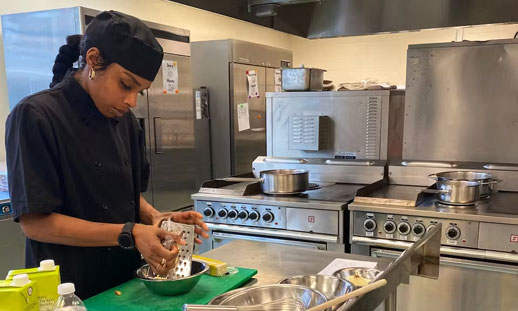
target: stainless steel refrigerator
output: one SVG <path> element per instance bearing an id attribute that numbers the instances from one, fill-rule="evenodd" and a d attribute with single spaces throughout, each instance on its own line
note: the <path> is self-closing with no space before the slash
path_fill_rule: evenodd
<path id="1" fill-rule="evenodd" d="M 192 204 L 190 194 L 196 192 L 203 181 L 211 178 L 210 161 L 209 120 L 206 113 L 195 114 L 193 96 L 190 51 L 190 34 L 188 30 L 147 22 L 145 22 L 156 36 L 165 51 L 164 62 L 175 66 L 174 73 L 174 88 L 167 92 L 162 67 L 150 88 L 143 96 L 139 96 L 138 105 L 133 111 L 146 133 L 146 150 L 151 166 L 151 174 L 148 190 L 144 195 L 148 201 L 161 211 L 177 210 Z M 99 11 L 80 7 L 6 15 L 2 16 L 2 27 L 6 70 L 10 107 L 14 106 L 22 97 L 47 88 L 52 78 L 52 67 L 59 48 L 64 43 L 67 35 L 83 33 L 86 26 Z"/>
<path id="2" fill-rule="evenodd" d="M 265 92 L 280 91 L 280 67 L 290 67 L 292 62 L 292 51 L 233 39 L 221 40 L 192 42 L 193 84 L 195 88 L 204 86 L 208 89 L 209 99 L 211 139 L 212 173 L 214 178 L 223 177 L 251 172 L 253 160 L 258 156 L 266 155 L 266 116 L 265 109 L 266 103 Z"/>

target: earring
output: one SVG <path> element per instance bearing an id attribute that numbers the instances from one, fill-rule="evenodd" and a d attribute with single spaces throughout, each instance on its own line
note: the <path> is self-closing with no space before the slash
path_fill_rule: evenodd
<path id="1" fill-rule="evenodd" d="M 95 78 L 96 73 L 94 69 L 92 68 L 90 68 L 89 73 L 89 79 L 92 80 Z"/>

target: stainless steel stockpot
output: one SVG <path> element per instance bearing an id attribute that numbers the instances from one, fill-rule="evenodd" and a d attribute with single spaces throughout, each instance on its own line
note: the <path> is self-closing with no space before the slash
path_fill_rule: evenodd
<path id="1" fill-rule="evenodd" d="M 439 181 L 445 181 L 449 180 L 454 181 L 476 181 L 480 182 L 480 198 L 486 198 L 490 196 L 492 192 L 496 190 L 495 185 L 502 181 L 495 178 L 489 173 L 484 172 L 466 171 L 447 171 L 429 175 L 430 178 Z"/>
<path id="2" fill-rule="evenodd" d="M 433 193 L 437 194 L 440 202 L 445 204 L 452 205 L 470 205 L 475 203 L 480 200 L 480 182 L 476 181 L 454 180 L 445 180 L 439 181 L 439 179 L 436 183 L 437 189 L 425 189 L 421 192 L 429 193 Z"/>
<path id="3" fill-rule="evenodd" d="M 223 178 L 224 181 L 237 182 L 260 182 L 261 186 L 262 192 L 266 194 L 280 195 L 289 194 L 298 194 L 307 191 L 309 187 L 309 174 L 307 170 L 295 169 L 277 169 L 273 170 L 260 171 L 260 178 L 241 178 L 235 177 Z"/>

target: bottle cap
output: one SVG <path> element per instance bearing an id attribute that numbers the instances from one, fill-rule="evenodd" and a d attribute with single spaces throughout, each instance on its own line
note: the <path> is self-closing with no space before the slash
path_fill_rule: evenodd
<path id="1" fill-rule="evenodd" d="M 58 294 L 61 295 L 66 295 L 71 294 L 75 292 L 75 288 L 74 283 L 64 283 L 59 285 L 58 286 Z"/>
<path id="2" fill-rule="evenodd" d="M 30 283 L 30 282 L 29 278 L 27 274 L 18 274 L 20 275 L 15 275 L 11 284 L 11 286 L 15 286 L 20 287 Z"/>
<path id="3" fill-rule="evenodd" d="M 51 271 L 55 269 L 56 267 L 54 260 L 50 259 L 46 260 L 42 260 L 40 263 L 40 267 L 39 265 L 38 271 Z"/>

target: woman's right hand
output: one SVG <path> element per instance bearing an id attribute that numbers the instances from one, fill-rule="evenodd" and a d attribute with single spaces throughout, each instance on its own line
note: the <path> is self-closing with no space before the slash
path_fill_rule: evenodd
<path id="1" fill-rule="evenodd" d="M 166 236 L 170 236 L 175 243 L 183 246 L 186 242 L 178 235 L 176 234 L 151 225 L 135 224 L 132 231 L 132 234 L 134 238 L 136 247 L 155 274 L 162 275 L 166 274 L 175 264 L 178 254 L 178 248 L 174 245 L 170 251 L 164 247 L 161 242 L 162 240 L 166 239 Z"/>

